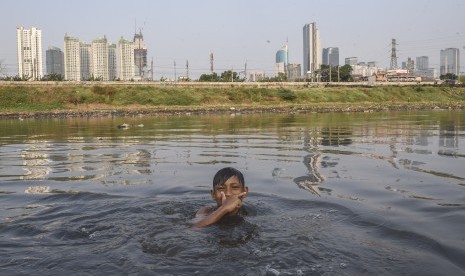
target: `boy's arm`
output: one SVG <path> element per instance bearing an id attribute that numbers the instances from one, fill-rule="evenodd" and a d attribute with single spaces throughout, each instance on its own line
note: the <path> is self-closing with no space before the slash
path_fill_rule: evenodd
<path id="1" fill-rule="evenodd" d="M 195 221 L 192 225 L 192 227 L 198 228 L 207 226 L 213 224 L 219 220 L 225 215 L 229 212 L 225 208 L 219 207 L 219 208 L 215 210 L 209 214 L 201 214 L 201 210 L 199 210 L 199 216 L 194 219 L 198 221 Z"/>
<path id="2" fill-rule="evenodd" d="M 204 227 L 212 224 L 218 221 L 224 216 L 229 213 L 241 208 L 242 204 L 242 197 L 246 194 L 245 192 L 238 195 L 236 195 L 226 198 L 223 192 L 222 194 L 223 200 L 223 204 L 218 208 L 209 214 L 205 214 L 207 213 L 206 209 L 202 209 L 198 211 L 197 215 L 199 216 L 198 220 L 192 224 L 192 227 Z M 199 217 L 202 216 L 204 217 Z"/>

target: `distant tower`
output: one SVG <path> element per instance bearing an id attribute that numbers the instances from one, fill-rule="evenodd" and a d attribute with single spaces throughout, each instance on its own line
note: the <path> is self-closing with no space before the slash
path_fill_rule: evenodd
<path id="1" fill-rule="evenodd" d="M 133 40 L 134 44 L 134 54 L 135 74 L 136 78 L 140 80 L 146 78 L 145 73 L 147 69 L 147 47 L 146 47 L 142 33 L 142 29 L 141 31 L 140 29 L 139 34 L 136 33 Z"/>
<path id="2" fill-rule="evenodd" d="M 210 68 L 211 74 L 213 74 L 214 68 L 214 55 L 212 51 L 210 54 Z"/>
<path id="3" fill-rule="evenodd" d="M 322 63 L 326 65 L 330 65 L 334 67 L 339 66 L 339 48 L 337 47 L 331 47 L 327 48 L 323 48 L 322 54 L 323 53 L 322 59 Z"/>
<path id="4" fill-rule="evenodd" d="M 19 77 L 28 77 L 32 80 L 39 80 L 42 76 L 43 72 L 42 67 L 42 47 L 41 30 L 34 27 L 30 29 L 25 29 L 22 27 L 17 27 L 17 47 L 18 73 Z"/>
<path id="5" fill-rule="evenodd" d="M 80 68 L 76 68 L 77 71 L 80 71 L 80 80 L 87 80 L 91 78 L 92 72 L 91 73 L 92 67 L 91 68 L 92 62 L 92 49 L 91 44 L 90 44 L 83 42 L 79 42 L 80 62 Z"/>
<path id="6" fill-rule="evenodd" d="M 59 48 L 51 46 L 50 45 L 47 51 L 46 49 L 46 69 L 47 75 L 54 74 L 60 75 L 64 78 L 64 53 Z"/>
<path id="7" fill-rule="evenodd" d="M 118 55 L 119 79 L 123 81 L 129 81 L 134 79 L 135 74 L 134 51 L 134 41 L 125 40 L 122 36 L 118 43 Z"/>
<path id="8" fill-rule="evenodd" d="M 392 70 L 396 70 L 398 68 L 397 65 L 396 48 L 396 39 L 392 39 L 392 49 L 391 56 L 390 69 Z"/>
<path id="9" fill-rule="evenodd" d="M 427 70 L 429 67 L 429 60 L 428 56 L 419 56 L 421 57 L 416 57 L 416 69 L 419 70 Z"/>
<path id="10" fill-rule="evenodd" d="M 287 70 L 286 70 L 288 63 L 288 47 L 287 42 L 281 49 L 276 52 L 275 67 L 275 76 L 279 76 L 279 73 L 286 75 L 287 75 Z"/>
<path id="11" fill-rule="evenodd" d="M 451 73 L 457 75 L 455 76 L 459 76 L 460 62 L 459 48 L 448 48 L 446 49 L 441 49 L 440 52 L 440 75 L 444 75 L 448 73 Z"/>
<path id="12" fill-rule="evenodd" d="M 109 75 L 109 67 L 110 53 L 108 41 L 106 36 L 93 40 L 91 46 L 92 55 L 92 59 L 91 72 L 95 78 L 100 78 L 104 81 L 110 80 Z M 113 63 L 113 54 L 111 57 Z"/>
<path id="13" fill-rule="evenodd" d="M 108 80 L 113 81 L 117 78 L 117 45 L 113 43 L 108 45 Z"/>
<path id="14" fill-rule="evenodd" d="M 322 54 L 319 31 L 316 27 L 316 23 L 314 22 L 309 24 L 304 25 L 303 30 L 303 64 L 304 70 L 303 74 L 312 78 L 312 80 L 319 69 L 322 61 Z"/>
<path id="15" fill-rule="evenodd" d="M 186 77 L 188 81 L 189 79 L 189 63 L 187 59 L 186 61 Z"/>
<path id="16" fill-rule="evenodd" d="M 78 38 L 71 37 L 65 34 L 64 41 L 64 68 L 65 80 L 74 81 L 81 81 L 81 50 L 80 43 Z M 89 55 L 91 55 L 91 47 L 89 44 Z M 90 68 L 88 68 L 89 73 Z M 90 65 L 90 59 L 89 62 Z"/>

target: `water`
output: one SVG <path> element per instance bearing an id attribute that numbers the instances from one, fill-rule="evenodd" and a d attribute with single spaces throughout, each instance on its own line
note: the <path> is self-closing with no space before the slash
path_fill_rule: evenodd
<path id="1" fill-rule="evenodd" d="M 0 275 L 62 274 L 226 275 L 465 275 L 465 111 L 429 111 L 417 112 L 342 114 L 271 114 L 113 118 L 29 119 L 0 120 Z M 199 207 L 213 203 L 209 195 L 212 177 L 217 170 L 226 166 L 236 167 L 244 173 L 251 194 L 244 200 L 249 214 L 243 219 L 225 222 L 200 230 L 190 229 L 190 221 Z M 128 129 L 117 128 L 124 123 L 131 125 Z"/>

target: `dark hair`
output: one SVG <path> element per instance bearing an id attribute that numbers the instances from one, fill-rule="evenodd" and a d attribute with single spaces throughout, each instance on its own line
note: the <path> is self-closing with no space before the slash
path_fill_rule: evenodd
<path id="1" fill-rule="evenodd" d="M 213 189 L 214 187 L 223 185 L 230 177 L 235 176 L 236 176 L 239 181 L 242 185 L 243 186 L 245 186 L 245 183 L 243 174 L 238 170 L 234 168 L 230 167 L 226 167 L 224 168 L 219 170 L 215 175 L 213 179 Z"/>

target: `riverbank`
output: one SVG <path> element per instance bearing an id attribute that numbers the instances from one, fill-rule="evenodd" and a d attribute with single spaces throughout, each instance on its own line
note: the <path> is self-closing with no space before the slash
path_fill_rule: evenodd
<path id="1" fill-rule="evenodd" d="M 5 83 L 0 85 L 0 117 L 88 117 L 111 116 L 166 115 L 191 114 L 282 112 L 290 113 L 311 112 L 365 112 L 394 110 L 465 109 L 465 88 L 421 85 L 397 86 L 340 86 L 308 87 L 303 84 L 299 86 L 245 86 L 240 84 L 224 86 L 197 86 L 106 84 L 81 84 L 51 83 L 47 85 L 24 83 Z"/>

